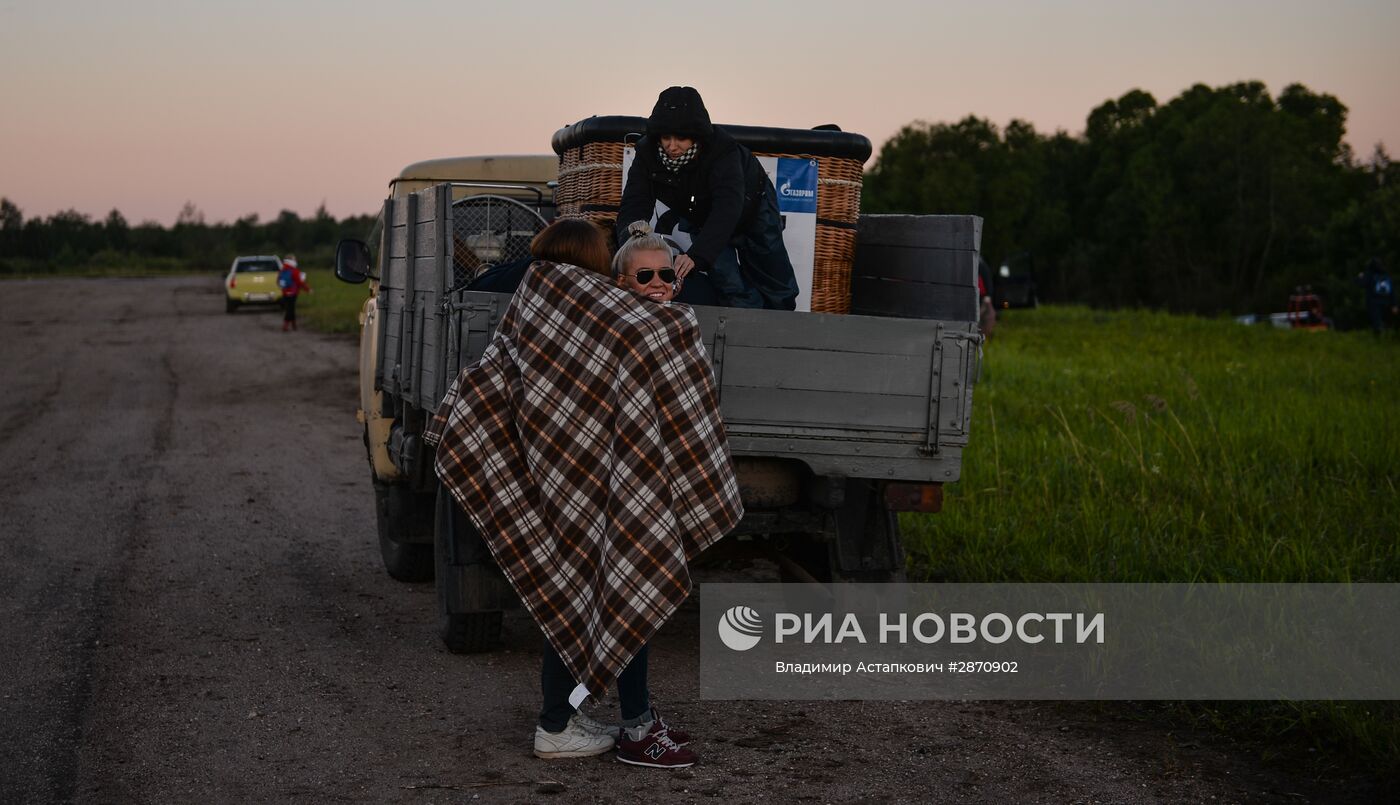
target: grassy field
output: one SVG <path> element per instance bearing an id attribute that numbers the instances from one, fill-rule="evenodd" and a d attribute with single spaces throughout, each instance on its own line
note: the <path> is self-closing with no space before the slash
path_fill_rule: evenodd
<path id="1" fill-rule="evenodd" d="M 906 544 L 928 578 L 964 581 L 1400 581 L 1400 343 L 1360 333 L 1303 333 L 1146 312 L 1105 313 L 1075 308 L 1048 308 L 1012 315 L 986 349 L 983 379 L 974 392 L 972 436 L 960 482 L 948 488 L 944 513 L 905 521 Z"/>
<path id="2" fill-rule="evenodd" d="M 1142 312 L 1100 312 L 1077 308 L 1044 308 L 1010 314 L 986 349 L 983 379 L 974 392 L 972 436 L 960 483 L 948 486 L 942 514 L 906 516 L 902 524 L 913 578 L 938 581 L 1283 582 L 1398 582 L 1400 573 L 1400 342 L 1363 333 L 1305 333 L 1241 326 L 1233 322 Z M 1323 746 L 1400 770 L 1400 707 L 1394 702 L 1172 705 L 1182 716 L 1238 731 Z"/>
<path id="3" fill-rule="evenodd" d="M 304 268 L 307 274 L 307 280 L 315 292 L 299 299 L 297 311 L 299 322 L 323 332 L 340 333 L 359 333 L 359 311 L 368 295 L 369 284 L 352 285 L 338 280 L 332 268 Z"/>

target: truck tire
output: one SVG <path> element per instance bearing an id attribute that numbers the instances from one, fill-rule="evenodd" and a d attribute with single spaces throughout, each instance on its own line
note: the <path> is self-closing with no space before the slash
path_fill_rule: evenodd
<path id="1" fill-rule="evenodd" d="M 489 611 L 476 613 L 442 614 L 439 620 L 439 635 L 450 652 L 456 654 L 485 653 L 501 642 L 503 611 Z"/>
<path id="2" fill-rule="evenodd" d="M 238 308 L 239 304 L 231 299 L 226 299 L 226 313 L 231 314 L 235 313 Z"/>
<path id="3" fill-rule="evenodd" d="M 439 636 L 450 652 L 459 654 L 487 652 L 500 643 L 504 610 L 514 602 L 515 594 L 494 563 L 484 541 L 459 509 L 446 490 L 439 488 L 435 507 L 434 524 Z"/>
<path id="4" fill-rule="evenodd" d="M 402 582 L 419 583 L 432 580 L 434 573 L 432 537 L 432 500 L 401 485 L 389 484 L 374 480 L 374 487 L 377 527 L 380 551 L 384 567 L 390 576 Z"/>

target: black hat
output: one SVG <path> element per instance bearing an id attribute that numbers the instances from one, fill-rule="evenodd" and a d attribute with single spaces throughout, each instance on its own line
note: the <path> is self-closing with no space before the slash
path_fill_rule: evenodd
<path id="1" fill-rule="evenodd" d="M 713 135 L 713 126 L 700 94 L 694 88 L 674 86 L 661 92 L 647 123 L 647 133 L 654 138 L 668 134 L 685 136 L 700 140 L 707 140 Z"/>

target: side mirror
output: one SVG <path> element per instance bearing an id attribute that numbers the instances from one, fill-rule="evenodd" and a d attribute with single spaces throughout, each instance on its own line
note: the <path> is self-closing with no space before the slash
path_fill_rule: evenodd
<path id="1" fill-rule="evenodd" d="M 363 241 L 352 239 L 344 239 L 339 242 L 336 249 L 335 268 L 335 275 L 342 281 L 353 284 L 359 284 L 365 282 L 369 275 L 370 261 L 370 252 L 368 247 Z"/>

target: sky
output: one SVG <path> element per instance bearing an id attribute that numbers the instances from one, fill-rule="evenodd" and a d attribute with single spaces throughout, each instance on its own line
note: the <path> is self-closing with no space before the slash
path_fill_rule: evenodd
<path id="1" fill-rule="evenodd" d="M 594 114 L 648 114 L 659 90 L 677 83 L 699 88 L 715 122 L 804 128 L 829 122 L 868 136 L 877 147 L 910 121 L 953 121 L 975 114 L 1001 126 L 1018 117 L 1041 130 L 1080 133 L 1092 108 L 1138 87 L 1164 103 L 1191 85 L 1262 80 L 1275 95 L 1292 82 L 1339 97 L 1350 109 L 1347 141 L 1364 158 L 1378 142 L 1400 151 L 1400 3 L 1393 0 L 1213 0 L 1039 0 L 960 2 L 710 0 L 703 3 L 636 2 L 299 0 L 295 2 L 0 0 L 0 191 L 32 218 L 71 208 L 99 218 L 115 207 L 130 221 L 172 222 L 188 200 L 212 222 L 256 214 L 266 221 L 285 208 L 307 216 L 323 204 L 334 217 L 375 212 L 398 170 L 421 159 L 474 154 L 547 153 L 555 129 Z"/>

